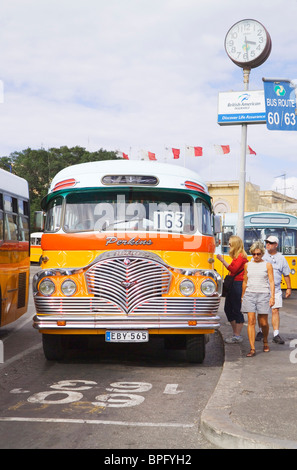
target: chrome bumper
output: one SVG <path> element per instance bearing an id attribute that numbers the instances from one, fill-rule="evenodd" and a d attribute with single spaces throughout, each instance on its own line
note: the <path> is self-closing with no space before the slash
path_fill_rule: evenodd
<path id="1" fill-rule="evenodd" d="M 176 299 L 165 297 L 148 301 L 140 305 L 128 314 L 120 310 L 118 306 L 112 303 L 108 303 L 102 299 L 86 298 L 51 298 L 35 297 L 35 303 L 37 312 L 33 320 L 33 326 L 37 329 L 57 329 L 61 330 L 82 329 L 88 330 L 101 329 L 169 329 L 187 328 L 204 329 L 218 329 L 220 325 L 220 318 L 217 314 L 220 301 L 220 297 Z M 58 326 L 57 322 L 65 321 L 66 325 Z M 196 321 L 196 325 L 189 326 L 190 321 Z"/>

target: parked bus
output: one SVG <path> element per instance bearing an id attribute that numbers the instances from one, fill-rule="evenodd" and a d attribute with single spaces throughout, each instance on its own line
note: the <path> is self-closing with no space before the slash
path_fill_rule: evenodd
<path id="1" fill-rule="evenodd" d="M 67 347 L 67 335 L 80 334 L 94 334 L 105 335 L 105 342 L 144 342 L 159 334 L 164 337 L 166 347 L 185 349 L 189 362 L 202 362 L 205 355 L 205 343 L 209 334 L 214 333 L 220 326 L 218 313 L 221 291 L 221 278 L 213 268 L 215 246 L 214 225 L 217 220 L 212 212 L 211 201 L 207 188 L 196 173 L 179 166 L 140 161 L 106 161 L 81 164 L 66 168 L 56 175 L 42 204 L 46 217 L 42 243 L 42 271 L 37 274 L 34 280 L 34 296 L 36 312 L 33 326 L 42 333 L 44 353 L 47 359 L 61 359 Z"/>
<path id="2" fill-rule="evenodd" d="M 26 180 L 4 170 L 0 169 L 0 326 L 6 325 L 16 320 L 27 311 L 28 299 L 29 273 L 30 267 L 29 240 L 29 195 L 28 184 Z"/>
<path id="3" fill-rule="evenodd" d="M 297 217 L 290 214 L 279 212 L 250 212 L 244 214 L 244 246 L 248 255 L 250 255 L 249 250 L 254 241 L 259 240 L 263 242 L 271 235 L 276 236 L 279 240 L 278 251 L 282 253 L 286 258 L 291 270 L 291 281 L 292 289 L 297 289 L 297 283 L 296 265 L 297 255 Z M 229 245 L 228 246 L 230 236 L 237 233 L 237 221 L 238 217 L 237 213 L 227 213 L 222 216 L 222 232 L 219 236 L 220 242 L 216 252 L 225 255 L 227 263 L 232 262 L 228 255 Z M 220 262 L 216 261 L 215 266 L 219 274 L 223 277 L 227 274 L 227 271 Z M 285 289 L 286 285 L 284 279 L 282 279 L 281 287 Z"/>
<path id="4" fill-rule="evenodd" d="M 41 243 L 42 232 L 34 232 L 30 234 L 30 259 L 31 263 L 39 263 L 40 258 L 42 254 Z"/>

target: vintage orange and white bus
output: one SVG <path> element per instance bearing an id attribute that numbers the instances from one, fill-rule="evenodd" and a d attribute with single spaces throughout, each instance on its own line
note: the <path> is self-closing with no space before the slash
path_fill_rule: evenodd
<path id="1" fill-rule="evenodd" d="M 42 232 L 32 232 L 30 235 L 30 259 L 31 263 L 39 263 L 40 258 L 42 254 L 41 243 Z"/>
<path id="2" fill-rule="evenodd" d="M 63 357 L 67 343 L 67 335 L 105 335 L 106 342 L 137 342 L 148 341 L 155 335 L 163 335 L 166 347 L 179 347 L 186 350 L 187 359 L 191 362 L 202 362 L 205 355 L 205 343 L 208 336 L 220 327 L 218 312 L 221 292 L 221 277 L 213 270 L 215 245 L 214 233 L 217 229 L 207 188 L 196 173 L 179 166 L 141 161 L 104 161 L 75 165 L 64 169 L 54 177 L 48 193 L 42 203 L 42 207 L 46 213 L 44 232 L 42 236 L 42 269 L 34 278 L 34 296 L 36 311 L 33 326 L 42 333 L 44 353 L 47 359 L 58 359 Z"/>
<path id="3" fill-rule="evenodd" d="M 0 326 L 6 325 L 16 320 L 27 311 L 30 262 L 29 243 L 29 195 L 28 184 L 26 180 L 4 170 L 0 169 Z"/>

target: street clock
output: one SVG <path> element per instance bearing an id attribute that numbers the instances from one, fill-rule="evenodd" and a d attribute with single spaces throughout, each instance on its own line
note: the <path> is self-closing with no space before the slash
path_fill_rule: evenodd
<path id="1" fill-rule="evenodd" d="M 249 69 L 257 67 L 264 63 L 270 54 L 272 45 L 270 35 L 264 26 L 258 21 L 251 19 L 244 19 L 234 24 L 227 33 L 225 39 L 225 49 L 230 59 L 237 65 L 242 68 Z"/>

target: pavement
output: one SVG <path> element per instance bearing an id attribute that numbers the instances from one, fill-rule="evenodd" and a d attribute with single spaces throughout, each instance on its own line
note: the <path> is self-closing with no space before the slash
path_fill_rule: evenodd
<path id="1" fill-rule="evenodd" d="M 239 344 L 225 344 L 225 360 L 222 373 L 215 390 L 202 414 L 201 421 L 201 429 L 204 435 L 211 443 L 220 448 L 229 449 L 297 449 L 297 292 L 293 290 L 292 297 L 283 300 L 283 307 L 280 311 L 280 334 L 286 342 L 282 345 L 273 343 L 273 332 L 270 319 L 269 343 L 270 353 L 263 353 L 263 342 L 255 342 L 256 354 L 253 358 L 245 357 L 250 349 L 247 333 L 247 318 L 245 314 L 245 325 L 242 330 L 243 342 Z M 224 311 L 224 298 L 220 305 L 221 326 L 220 333 L 224 339 L 232 335 L 232 329 L 226 318 Z"/>

